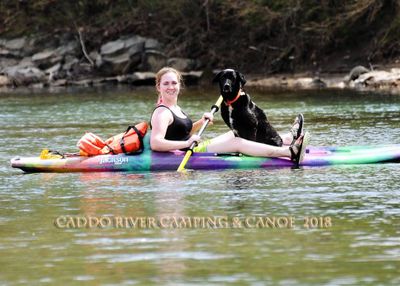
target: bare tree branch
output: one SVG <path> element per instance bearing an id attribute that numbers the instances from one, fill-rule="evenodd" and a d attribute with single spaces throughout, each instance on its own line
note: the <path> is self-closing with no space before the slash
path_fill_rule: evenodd
<path id="1" fill-rule="evenodd" d="M 79 37 L 79 40 L 81 45 L 82 51 L 85 57 L 89 62 L 92 67 L 96 66 L 95 65 L 94 62 L 90 57 L 87 52 L 86 47 L 84 42 L 82 33 L 83 29 L 81 27 L 77 29 Z"/>

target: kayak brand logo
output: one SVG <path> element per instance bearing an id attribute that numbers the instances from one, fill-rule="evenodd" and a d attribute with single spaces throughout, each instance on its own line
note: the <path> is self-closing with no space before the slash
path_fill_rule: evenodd
<path id="1" fill-rule="evenodd" d="M 109 163 L 116 165 L 120 165 L 124 163 L 128 163 L 128 158 L 120 156 L 105 156 L 105 158 L 101 158 L 99 165 L 100 164 L 111 164 Z"/>

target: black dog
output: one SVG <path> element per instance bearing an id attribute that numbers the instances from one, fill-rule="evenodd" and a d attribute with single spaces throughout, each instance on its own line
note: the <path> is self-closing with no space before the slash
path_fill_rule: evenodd
<path id="1" fill-rule="evenodd" d="M 246 82 L 244 76 L 238 71 L 231 69 L 225 69 L 217 74 L 212 82 L 219 82 L 220 92 L 224 101 L 221 105 L 221 114 L 223 119 L 230 129 L 234 132 L 235 136 L 250 140 L 275 146 L 282 146 L 283 142 L 278 133 L 269 122 L 266 115 L 251 99 L 249 94 L 245 93 L 242 89 Z"/>

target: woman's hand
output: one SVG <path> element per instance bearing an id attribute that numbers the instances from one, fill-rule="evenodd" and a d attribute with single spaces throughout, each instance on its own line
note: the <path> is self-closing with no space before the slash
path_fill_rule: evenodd
<path id="1" fill-rule="evenodd" d="M 187 141 L 188 146 L 186 147 L 190 147 L 193 143 L 194 142 L 199 143 L 200 141 L 200 136 L 196 135 L 192 135 Z"/>
<path id="2" fill-rule="evenodd" d="M 204 113 L 202 118 L 203 124 L 208 118 L 210 122 L 209 123 L 209 124 L 213 124 L 213 121 L 214 117 L 212 113 L 211 112 L 208 112 Z"/>

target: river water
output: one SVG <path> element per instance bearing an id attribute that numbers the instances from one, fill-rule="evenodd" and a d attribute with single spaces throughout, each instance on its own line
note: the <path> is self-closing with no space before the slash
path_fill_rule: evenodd
<path id="1" fill-rule="evenodd" d="M 26 174 L 10 167 L 9 160 L 15 156 L 39 155 L 43 147 L 76 153 L 76 141 L 88 130 L 104 138 L 123 131 L 127 125 L 149 119 L 156 97 L 152 88 L 114 89 L 45 92 L 41 91 L 18 91 L 0 94 L 0 158 L 0 285 L 36 284 L 135 285 L 191 285 L 195 284 L 278 285 L 400 285 L 400 164 L 333 166 L 298 169 L 206 171 L 194 171 L 183 174 L 172 172 L 138 173 L 116 173 Z M 265 110 L 278 130 L 287 131 L 298 112 L 304 112 L 306 128 L 312 132 L 312 145 L 376 145 L 400 142 L 400 96 L 349 91 L 259 91 L 250 89 L 253 99 Z M 193 88 L 187 87 L 179 103 L 193 118 L 199 117 L 218 99 L 215 88 Z M 222 121 L 217 115 L 215 124 L 205 131 L 210 138 L 227 130 Z"/>

